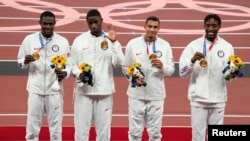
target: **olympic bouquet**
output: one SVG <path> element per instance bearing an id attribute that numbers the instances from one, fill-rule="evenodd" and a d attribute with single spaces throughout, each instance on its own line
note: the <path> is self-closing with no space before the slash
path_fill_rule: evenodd
<path id="1" fill-rule="evenodd" d="M 144 80 L 145 76 L 143 72 L 141 70 L 141 64 L 137 62 L 137 63 L 134 64 L 128 67 L 127 72 L 127 73 L 129 76 L 133 76 L 132 77 L 131 83 L 132 81 L 131 86 L 132 87 L 140 86 L 138 87 L 142 86 L 141 85 L 145 87 L 147 84 Z M 136 81 L 136 80 L 140 80 L 139 81 L 139 82 L 137 81 L 137 84 Z"/>
<path id="2" fill-rule="evenodd" d="M 66 63 L 67 59 L 66 56 L 60 55 L 56 55 L 51 58 L 52 65 L 51 63 L 51 68 L 55 69 L 53 68 L 55 68 L 59 70 L 67 68 L 66 67 Z M 61 81 L 61 79 L 58 79 L 58 81 Z"/>
<path id="3" fill-rule="evenodd" d="M 230 55 L 228 59 L 229 61 L 228 60 L 228 65 L 224 68 L 222 72 L 223 72 L 224 75 L 226 80 L 229 81 L 234 78 L 237 77 L 242 77 L 243 75 L 243 74 L 240 70 L 244 65 L 242 59 L 239 57 L 235 55 Z"/>
<path id="4" fill-rule="evenodd" d="M 66 68 L 66 64 L 67 58 L 65 56 L 61 55 L 56 55 L 52 57 L 51 60 L 52 63 L 51 68 L 64 69 Z"/>
<path id="5" fill-rule="evenodd" d="M 66 56 L 60 55 L 56 55 L 52 57 L 51 60 L 52 64 L 50 65 L 52 69 L 59 69 L 59 70 L 67 68 L 66 67 L 66 63 L 67 59 Z M 59 90 L 60 88 L 59 84 L 58 82 L 62 80 L 58 78 L 58 81 L 54 81 L 54 82 L 51 87 L 51 88 L 55 90 Z"/>
<path id="6" fill-rule="evenodd" d="M 92 71 L 91 70 L 92 66 L 88 64 L 82 63 L 84 64 L 79 65 L 78 68 L 84 75 L 83 80 L 80 80 L 84 83 L 88 83 L 86 84 L 93 86 L 94 85 L 92 77 Z"/>

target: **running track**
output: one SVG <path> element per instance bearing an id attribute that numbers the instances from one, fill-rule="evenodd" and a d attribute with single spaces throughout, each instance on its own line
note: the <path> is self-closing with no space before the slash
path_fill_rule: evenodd
<path id="1" fill-rule="evenodd" d="M 186 45 L 192 40 L 200 36 L 203 32 L 203 19 L 206 14 L 211 12 L 220 14 L 222 18 L 222 26 L 220 35 L 232 43 L 235 47 L 235 53 L 240 56 L 248 66 L 250 60 L 249 56 L 250 52 L 250 3 L 245 0 L 222 0 L 218 2 L 215 0 L 202 1 L 192 0 L 146 0 L 142 1 L 126 0 L 105 0 L 71 1 L 66 0 L 54 1 L 50 0 L 42 1 L 38 0 L 34 1 L 24 0 L 0 0 L 0 68 L 2 63 L 11 63 L 15 62 L 19 45 L 27 34 L 40 30 L 38 23 L 40 13 L 44 10 L 51 10 L 55 12 L 58 20 L 55 30 L 69 39 L 71 45 L 74 38 L 82 32 L 87 30 L 87 26 L 85 20 L 85 15 L 88 10 L 92 8 L 98 8 L 103 14 L 105 24 L 111 21 L 116 27 L 119 40 L 124 47 L 129 39 L 139 36 L 143 33 L 143 27 L 145 19 L 151 15 L 157 15 L 161 21 L 161 28 L 159 36 L 169 41 L 173 49 L 175 63 L 177 63 L 181 52 Z M 23 75 L 18 75 L 18 68 L 15 75 L 8 75 L 0 74 L 0 85 L 1 89 L 0 100 L 0 126 L 11 125 L 17 126 L 18 125 L 24 126 L 26 122 L 26 104 L 27 94 L 25 90 L 27 76 Z M 163 126 L 173 126 L 190 127 L 190 116 L 189 103 L 187 99 L 187 91 L 188 79 L 182 79 L 177 76 L 166 78 L 167 96 L 165 105 Z M 228 99 L 225 122 L 227 124 L 250 124 L 249 100 L 250 98 L 249 77 L 244 77 L 228 84 Z M 117 92 L 114 96 L 113 126 L 127 126 L 127 102 L 126 89 L 128 84 L 124 77 L 116 76 L 116 88 Z M 72 97 L 73 79 L 71 78 L 64 82 L 65 88 L 65 109 L 64 126 L 73 126 L 73 112 Z M 42 124 L 47 125 L 46 120 Z"/>

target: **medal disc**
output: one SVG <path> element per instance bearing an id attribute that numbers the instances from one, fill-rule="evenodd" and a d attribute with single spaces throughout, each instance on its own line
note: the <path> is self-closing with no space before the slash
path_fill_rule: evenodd
<path id="1" fill-rule="evenodd" d="M 101 43 L 101 48 L 105 50 L 108 48 L 108 42 L 105 40 L 104 39 Z"/>
<path id="2" fill-rule="evenodd" d="M 149 60 L 156 59 L 157 57 L 157 55 L 156 54 L 152 54 L 149 56 Z"/>
<path id="3" fill-rule="evenodd" d="M 35 60 L 37 60 L 41 57 L 40 56 L 38 52 L 34 52 L 32 55 Z"/>
<path id="4" fill-rule="evenodd" d="M 207 66 L 207 62 L 204 58 L 200 60 L 200 66 L 202 67 L 206 67 Z"/>

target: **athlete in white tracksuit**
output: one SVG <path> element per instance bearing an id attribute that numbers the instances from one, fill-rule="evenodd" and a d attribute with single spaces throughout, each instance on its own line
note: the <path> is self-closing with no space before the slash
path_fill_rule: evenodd
<path id="1" fill-rule="evenodd" d="M 234 54 L 234 50 L 231 44 L 217 35 L 217 33 L 220 29 L 221 21 L 218 15 L 211 14 L 206 16 L 204 20 L 204 26 L 206 34 L 199 38 L 189 43 L 182 53 L 179 60 L 179 71 L 180 77 L 190 77 L 188 92 L 188 99 L 190 100 L 191 110 L 192 139 L 192 141 L 204 141 L 206 136 L 206 130 L 207 124 L 223 124 L 224 113 L 225 107 L 227 100 L 227 94 L 226 81 L 222 72 L 224 68 L 228 65 L 228 57 Z M 205 57 L 208 66 L 204 67 L 200 67 L 200 60 Z"/>
<path id="2" fill-rule="evenodd" d="M 160 141 L 162 137 L 161 131 L 162 121 L 162 117 L 164 109 L 164 100 L 166 96 L 165 81 L 165 76 L 170 76 L 174 73 L 175 69 L 173 59 L 172 50 L 169 43 L 161 38 L 156 36 L 160 28 L 160 22 L 158 18 L 154 16 L 151 16 L 147 18 L 144 29 L 146 33 L 129 41 L 126 47 L 125 56 L 124 66 L 123 70 L 126 75 L 127 73 L 127 68 L 137 62 L 141 64 L 141 70 L 145 76 L 144 81 L 148 84 L 145 86 L 132 86 L 131 77 L 129 78 L 130 82 L 127 90 L 129 109 L 129 134 L 128 136 L 130 141 L 141 141 L 142 137 L 142 133 L 144 129 L 144 125 L 146 125 L 150 141 Z M 157 59 L 152 60 L 148 59 L 151 54 L 157 54 Z"/>
<path id="3" fill-rule="evenodd" d="M 41 32 L 37 32 L 26 36 L 21 45 L 18 54 L 18 64 L 20 68 L 25 69 L 29 68 L 29 74 L 27 83 L 28 99 L 28 112 L 27 116 L 26 139 L 28 141 L 38 141 L 39 134 L 42 124 L 44 114 L 46 114 L 50 132 L 50 140 L 57 141 L 61 141 L 63 110 L 63 88 L 62 84 L 63 80 L 58 83 L 58 78 L 63 79 L 69 76 L 71 70 L 69 58 L 66 64 L 66 68 L 61 71 L 60 70 L 56 73 L 54 68 L 51 67 L 52 63 L 51 60 L 52 56 L 57 55 L 62 55 L 69 56 L 70 51 L 70 47 L 67 39 L 58 34 L 53 31 L 55 23 L 55 15 L 48 11 L 41 14 L 40 24 L 42 29 L 41 28 Z M 32 55 L 34 52 L 38 52 L 40 57 L 38 60 L 35 60 Z"/>
<path id="4" fill-rule="evenodd" d="M 115 92 L 115 87 L 113 73 L 113 67 L 119 67 L 124 59 L 124 56 L 122 51 L 121 44 L 116 40 L 114 27 L 110 23 L 108 26 L 109 34 L 105 33 L 101 28 L 102 22 L 101 14 L 95 9 L 93 9 L 88 12 L 86 19 L 89 26 L 90 30 L 81 34 L 74 40 L 71 51 L 74 68 L 72 72 L 76 80 L 74 88 L 74 111 L 75 115 L 74 119 L 75 127 L 75 141 L 89 141 L 89 133 L 92 122 L 94 123 L 97 136 L 96 139 L 98 141 L 110 141 L 110 129 L 112 117 L 113 101 L 113 95 Z M 92 71 L 93 86 L 87 83 L 83 83 L 82 78 L 83 73 L 77 67 L 84 63 L 92 66 L 91 73 Z M 107 41 L 108 46 L 102 48 L 101 45 L 103 41 Z"/>

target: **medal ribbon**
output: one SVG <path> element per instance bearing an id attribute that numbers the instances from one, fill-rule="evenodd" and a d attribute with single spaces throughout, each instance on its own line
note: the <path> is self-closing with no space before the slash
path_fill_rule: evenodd
<path id="1" fill-rule="evenodd" d="M 47 46 L 47 44 L 53 39 L 50 38 L 46 39 L 46 42 L 44 44 L 43 39 L 43 38 L 41 34 L 42 33 L 39 33 L 39 37 L 40 43 L 42 48 L 38 49 L 40 50 L 46 46 Z"/>
<path id="2" fill-rule="evenodd" d="M 153 42 L 153 46 L 152 51 L 154 54 L 157 53 L 156 48 L 155 42 Z M 145 38 L 144 39 L 144 40 L 147 46 L 147 53 L 149 56 L 149 42 L 148 44 Z"/>
<path id="3" fill-rule="evenodd" d="M 103 30 L 102 33 L 102 35 L 104 39 L 107 38 L 107 34 L 106 36 Z"/>
<path id="4" fill-rule="evenodd" d="M 206 52 L 207 48 L 206 47 L 206 43 L 204 39 L 203 49 L 203 53 L 205 57 L 206 56 Z M 211 44 L 208 49 L 208 51 L 211 51 L 214 45 L 217 40 L 217 37 Z"/>

